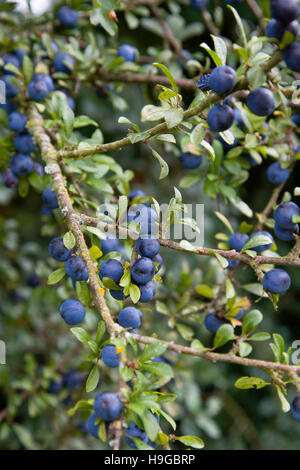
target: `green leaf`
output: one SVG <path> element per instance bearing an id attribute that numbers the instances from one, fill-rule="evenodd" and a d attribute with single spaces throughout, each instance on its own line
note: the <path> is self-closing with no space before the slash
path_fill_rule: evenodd
<path id="1" fill-rule="evenodd" d="M 300 223 L 300 215 L 296 214 L 294 216 L 293 214 L 292 221 L 294 224 Z"/>
<path id="2" fill-rule="evenodd" d="M 104 29 L 112 36 L 113 36 L 117 33 L 118 29 L 116 22 L 109 18 L 109 11 L 113 9 L 114 8 L 108 7 L 110 8 L 104 8 L 101 3 L 101 8 L 95 8 L 93 9 L 91 14 L 90 19 L 91 24 L 98 26 L 97 25 L 101 24 Z"/>
<path id="3" fill-rule="evenodd" d="M 228 324 L 223 324 L 217 331 L 215 336 L 213 345 L 214 349 L 216 349 L 222 346 L 228 342 L 229 341 L 235 338 L 234 331 L 232 326 Z"/>
<path id="4" fill-rule="evenodd" d="M 280 334 L 274 333 L 272 336 L 275 344 L 279 353 L 280 360 L 283 354 L 285 349 L 285 345 L 284 340 Z"/>
<path id="5" fill-rule="evenodd" d="M 74 124 L 74 128 L 79 128 L 91 125 L 92 126 L 98 127 L 98 123 L 92 119 L 87 116 L 83 115 L 75 117 Z"/>
<path id="6" fill-rule="evenodd" d="M 48 278 L 48 285 L 52 285 L 57 283 L 61 281 L 64 277 L 66 273 L 64 267 L 61 267 L 51 273 L 50 274 Z"/>
<path id="7" fill-rule="evenodd" d="M 146 132 L 136 133 L 130 133 L 128 134 L 128 138 L 129 138 L 132 144 L 134 144 L 143 141 L 147 140 L 151 135 L 149 132 L 145 131 Z"/>
<path id="8" fill-rule="evenodd" d="M 172 417 L 163 410 L 162 409 L 158 409 L 160 410 L 157 410 L 158 414 L 164 417 L 169 423 L 172 427 L 175 432 L 176 428 L 176 423 Z"/>
<path id="9" fill-rule="evenodd" d="M 184 112 L 182 108 L 173 108 L 173 109 L 166 110 L 164 115 L 167 126 L 169 129 L 175 127 L 182 122 L 183 116 L 184 116 Z"/>
<path id="10" fill-rule="evenodd" d="M 279 386 L 277 385 L 276 384 L 276 388 L 279 398 L 281 402 L 281 407 L 283 412 L 286 413 L 290 411 L 290 405 L 283 392 Z"/>
<path id="11" fill-rule="evenodd" d="M 43 180 L 41 176 L 34 172 L 31 172 L 27 177 L 28 181 L 33 188 L 39 192 L 42 192 L 44 188 Z"/>
<path id="12" fill-rule="evenodd" d="M 235 138 L 232 132 L 228 129 L 228 130 L 221 132 L 220 131 L 220 135 L 225 142 L 230 145 L 234 144 Z"/>
<path id="13" fill-rule="evenodd" d="M 242 251 L 244 251 L 248 250 L 257 246 L 263 245 L 267 245 L 271 243 L 272 243 L 272 241 L 270 237 L 262 235 L 258 235 L 251 237 L 248 241 L 243 247 Z"/>
<path id="14" fill-rule="evenodd" d="M 147 121 L 155 121 L 160 120 L 164 118 L 165 110 L 165 108 L 160 107 L 152 105 L 147 105 L 142 108 L 141 115 L 141 120 L 142 122 Z"/>
<path id="15" fill-rule="evenodd" d="M 152 140 L 157 140 L 159 141 L 172 143 L 176 144 L 176 140 L 174 136 L 175 135 L 169 134 L 160 134 L 155 136 L 154 136 Z"/>
<path id="16" fill-rule="evenodd" d="M 74 327 L 69 330 L 73 333 L 73 334 L 81 343 L 89 345 L 87 344 L 92 340 L 88 332 L 82 328 L 80 327 Z"/>
<path id="17" fill-rule="evenodd" d="M 187 188 L 198 182 L 203 176 L 202 174 L 189 174 L 187 175 L 186 175 L 180 180 L 179 187 L 182 188 Z"/>
<path id="18" fill-rule="evenodd" d="M 13 64 L 9 62 L 8 63 L 4 65 L 4 71 L 8 71 L 13 73 L 12 74 L 17 76 L 20 77 L 21 77 L 21 73 L 18 67 Z M 15 78 L 13 77 L 8 77 L 11 78 L 8 80 L 12 83 L 16 83 L 15 80 Z M 11 79 L 12 78 L 12 81 Z"/>
<path id="19" fill-rule="evenodd" d="M 270 338 L 270 334 L 267 332 L 260 332 L 253 334 L 249 339 L 249 340 L 254 341 L 264 341 L 269 339 Z"/>
<path id="20" fill-rule="evenodd" d="M 31 449 L 31 451 L 34 447 L 34 444 L 32 436 L 29 430 L 25 427 L 19 424 L 13 424 L 12 427 L 22 445 L 27 449 Z"/>
<path id="21" fill-rule="evenodd" d="M 183 249 L 187 251 L 196 252 L 197 250 L 197 248 L 191 244 L 191 243 L 186 240 L 181 240 L 179 244 Z"/>
<path id="22" fill-rule="evenodd" d="M 140 363 L 142 363 L 149 360 L 161 355 L 162 354 L 167 350 L 167 343 L 158 342 L 150 345 L 146 345 L 143 351 L 139 360 Z"/>
<path id="23" fill-rule="evenodd" d="M 218 262 L 223 269 L 226 269 L 228 266 L 228 260 L 224 257 L 218 253 L 214 252 L 209 252 L 212 254 L 216 257 Z"/>
<path id="24" fill-rule="evenodd" d="M 241 357 L 245 357 L 249 355 L 250 354 L 252 350 L 252 346 L 249 343 L 245 342 L 241 342 L 239 345 L 239 354 Z"/>
<path id="25" fill-rule="evenodd" d="M 65 233 L 64 237 L 63 238 L 63 242 L 65 247 L 69 250 L 70 250 L 75 246 L 76 242 L 75 236 L 74 236 L 72 232 L 68 231 L 70 232 Z"/>
<path id="26" fill-rule="evenodd" d="M 178 323 L 176 324 L 176 328 L 182 337 L 187 341 L 191 341 L 193 337 L 194 333 L 194 330 L 189 326 L 184 324 Z"/>
<path id="27" fill-rule="evenodd" d="M 164 446 L 164 445 L 168 444 L 169 440 L 168 436 L 165 433 L 159 432 L 158 433 L 156 441 L 159 445 Z"/>
<path id="28" fill-rule="evenodd" d="M 200 352 L 205 350 L 206 349 L 204 345 L 197 339 L 193 340 L 191 344 L 191 348 L 196 350 Z"/>
<path id="29" fill-rule="evenodd" d="M 128 25 L 129 29 L 136 29 L 139 25 L 139 21 L 137 17 L 132 13 L 128 11 L 124 14 L 126 21 Z"/>
<path id="30" fill-rule="evenodd" d="M 222 61 L 221 59 L 216 52 L 211 49 L 205 42 L 204 42 L 200 44 L 200 47 L 204 48 L 209 54 L 215 63 L 216 66 L 218 66 L 222 65 Z"/>
<path id="31" fill-rule="evenodd" d="M 226 289 L 226 298 L 229 299 L 233 298 L 236 294 L 235 291 L 233 284 L 229 278 L 227 278 L 225 283 Z"/>
<path id="32" fill-rule="evenodd" d="M 286 30 L 283 35 L 280 42 L 280 49 L 283 50 L 295 40 L 295 37 L 293 33 L 287 30 Z"/>
<path id="33" fill-rule="evenodd" d="M 194 436 L 179 436 L 181 437 L 176 437 L 176 439 L 187 446 L 192 447 L 197 449 L 201 449 L 204 447 L 204 443 L 202 439 L 198 437 Z"/>
<path id="34" fill-rule="evenodd" d="M 118 119 L 118 123 L 127 124 L 131 125 L 135 130 L 135 131 L 139 133 L 140 131 L 140 130 L 139 126 L 134 123 L 127 118 L 123 116 L 122 116 Z"/>
<path id="35" fill-rule="evenodd" d="M 132 369 L 128 368 L 129 367 L 125 367 L 121 369 L 120 374 L 122 378 L 125 382 L 127 382 L 131 380 L 133 376 L 133 372 Z"/>
<path id="36" fill-rule="evenodd" d="M 176 98 L 177 95 L 175 91 L 174 91 L 170 88 L 168 88 L 162 85 L 158 84 L 157 87 L 161 88 L 164 90 L 159 94 L 158 99 L 161 100 L 171 100 L 172 98 Z"/>
<path id="37" fill-rule="evenodd" d="M 158 161 L 160 165 L 160 179 L 164 179 L 169 173 L 169 169 L 168 165 L 165 161 L 159 154 L 156 150 L 152 149 L 151 148 L 152 154 Z"/>
<path id="38" fill-rule="evenodd" d="M 251 310 L 251 311 L 247 313 L 243 320 L 242 327 L 242 333 L 244 334 L 248 334 L 252 333 L 261 322 L 263 320 L 263 316 L 259 310 Z"/>
<path id="39" fill-rule="evenodd" d="M 130 297 L 132 301 L 134 304 L 138 303 L 138 302 L 140 298 L 141 294 L 140 290 L 138 286 L 134 284 L 131 284 L 129 290 Z"/>
<path id="40" fill-rule="evenodd" d="M 215 160 L 215 153 L 214 149 L 206 140 L 202 140 L 201 145 L 203 147 L 207 150 L 210 156 L 213 161 Z"/>
<path id="41" fill-rule="evenodd" d="M 239 225 L 238 230 L 238 232 L 245 233 L 246 233 L 250 232 L 253 227 L 253 225 L 248 224 L 248 223 L 244 221 Z"/>
<path id="42" fill-rule="evenodd" d="M 20 197 L 25 198 L 28 194 L 30 188 L 29 185 L 28 180 L 24 178 L 23 178 L 19 180 L 18 188 L 18 192 L 20 196 Z"/>
<path id="43" fill-rule="evenodd" d="M 174 377 L 174 374 L 172 369 L 169 364 L 157 362 L 153 362 L 149 363 L 145 363 L 141 366 L 141 370 L 145 370 L 159 376 L 170 377 Z"/>
<path id="44" fill-rule="evenodd" d="M 105 334 L 106 328 L 104 321 L 100 321 L 98 324 L 96 336 L 96 340 L 97 344 L 99 344 L 104 334 Z"/>
<path id="45" fill-rule="evenodd" d="M 142 450 L 146 451 L 149 450 L 153 450 L 153 447 L 147 444 L 142 440 L 136 437 L 130 435 L 130 439 L 133 441 L 136 446 L 138 450 Z M 126 435 L 126 432 L 125 433 Z"/>
<path id="46" fill-rule="evenodd" d="M 197 127 L 196 125 L 190 135 L 191 143 L 195 145 L 195 146 L 199 146 L 202 141 L 204 140 L 205 134 L 205 129 L 203 125 L 204 124 L 198 124 Z"/>
<path id="47" fill-rule="evenodd" d="M 91 370 L 86 383 L 86 392 L 88 392 L 88 393 L 92 391 L 97 387 L 100 377 L 100 372 L 99 367 L 96 363 Z"/>
<path id="48" fill-rule="evenodd" d="M 168 78 L 173 89 L 176 93 L 177 95 L 178 93 L 178 88 L 176 82 L 171 73 L 165 65 L 156 62 L 152 64 L 157 67 L 163 71 L 163 72 L 167 77 Z"/>
<path id="49" fill-rule="evenodd" d="M 99 353 L 99 349 L 97 343 L 93 340 L 92 340 L 88 342 L 88 345 L 95 356 L 95 358 L 98 357 Z"/>
<path id="50" fill-rule="evenodd" d="M 28 55 L 25 55 L 23 58 L 22 68 L 25 80 L 25 84 L 27 84 L 30 82 L 33 72 L 33 64 L 31 60 Z"/>
<path id="51" fill-rule="evenodd" d="M 253 217 L 253 212 L 252 210 L 245 202 L 238 198 L 231 198 L 230 196 L 230 202 L 242 213 L 246 216 L 250 218 Z"/>
<path id="52" fill-rule="evenodd" d="M 73 111 L 68 104 L 66 98 L 62 103 L 62 108 L 61 112 L 64 128 L 66 135 L 69 138 L 71 136 L 73 129 L 75 116 Z"/>
<path id="53" fill-rule="evenodd" d="M 260 297 L 263 296 L 263 287 L 261 284 L 257 283 L 252 283 L 243 285 L 242 284 L 242 288 Z"/>
<path id="54" fill-rule="evenodd" d="M 214 211 L 215 214 L 223 223 L 229 230 L 233 235 L 234 231 L 228 219 L 221 213 L 217 211 Z"/>
<path id="55" fill-rule="evenodd" d="M 151 441 L 155 441 L 159 430 L 159 424 L 155 416 L 148 410 L 147 409 L 141 417 L 146 433 Z"/>
<path id="56" fill-rule="evenodd" d="M 101 441 L 106 442 L 107 438 L 106 427 L 106 423 L 104 421 L 100 421 L 99 424 L 100 424 L 99 426 L 98 435 Z"/>
<path id="57" fill-rule="evenodd" d="M 300 187 L 295 187 L 294 190 L 294 194 L 295 196 L 299 196 L 300 194 Z"/>
<path id="58" fill-rule="evenodd" d="M 88 306 L 90 302 L 90 293 L 89 288 L 85 281 L 77 281 L 76 284 L 76 291 L 78 298 L 78 299 L 84 306 Z"/>
<path id="59" fill-rule="evenodd" d="M 207 298 L 212 299 L 213 299 L 214 295 L 214 291 L 213 290 L 210 286 L 204 284 L 200 284 L 196 286 L 195 289 L 197 293 Z"/>
<path id="60" fill-rule="evenodd" d="M 125 269 L 122 278 L 120 280 L 119 285 L 122 287 L 126 287 L 130 285 L 131 283 L 131 274 L 130 269 Z"/>
<path id="61" fill-rule="evenodd" d="M 262 379 L 255 377 L 243 376 L 238 379 L 235 383 L 235 387 L 239 388 L 240 389 L 259 389 L 264 387 L 267 385 L 271 385 Z"/>
<path id="62" fill-rule="evenodd" d="M 106 277 L 105 276 L 102 280 L 103 285 L 107 288 L 109 289 L 116 290 L 121 290 L 119 286 L 110 278 Z"/>
<path id="63" fill-rule="evenodd" d="M 92 411 L 93 409 L 93 399 L 89 399 L 91 400 L 79 400 L 75 405 L 75 406 L 68 410 L 67 413 L 68 416 L 74 416 L 79 409 L 87 409 Z"/>
<path id="64" fill-rule="evenodd" d="M 156 302 L 155 306 L 157 311 L 165 315 L 169 316 L 170 314 L 170 312 L 168 308 L 164 303 L 160 301 L 156 301 Z"/>
<path id="65" fill-rule="evenodd" d="M 212 37 L 214 42 L 215 50 L 221 60 L 223 66 L 224 65 L 226 64 L 227 50 L 226 44 L 224 40 L 221 37 L 215 36 L 212 33 L 211 37 Z"/>
<path id="66" fill-rule="evenodd" d="M 247 51 L 247 40 L 243 24 L 241 19 L 238 13 L 235 8 L 230 5 L 227 5 L 227 9 L 228 8 L 231 10 L 235 17 L 238 27 L 240 31 L 240 35 L 242 40 L 243 46 Z"/>

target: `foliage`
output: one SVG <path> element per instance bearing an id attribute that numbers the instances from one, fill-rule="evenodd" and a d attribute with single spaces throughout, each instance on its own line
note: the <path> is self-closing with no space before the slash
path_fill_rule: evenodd
<path id="1" fill-rule="evenodd" d="M 291 399 L 300 391 L 299 366 L 293 362 L 292 342 L 297 339 L 300 241 L 297 230 L 300 210 L 291 217 L 291 242 L 283 241 L 275 225 L 275 240 L 261 231 L 274 229 L 274 211 L 282 202 L 297 201 L 299 191 L 295 177 L 299 152 L 297 81 L 284 60 L 295 37 L 287 31 L 281 39 L 266 37 L 264 17 L 270 18 L 269 1 L 246 1 L 236 7 L 212 0 L 200 11 L 186 1 L 124 0 L 87 1 L 75 0 L 67 4 L 78 12 L 78 19 L 71 28 L 59 22 L 58 10 L 64 4 L 56 3 L 40 16 L 17 11 L 14 5 L 1 0 L 0 65 L 3 74 L 18 91 L 8 102 L 29 118 L 25 129 L 33 136 L 35 148 L 29 156 L 44 169 L 17 170 L 10 161 L 17 145 L 10 111 L 6 105 L 0 107 L 0 164 L 3 175 L 0 191 L 1 215 L 0 220 L 1 338 L 6 344 L 6 365 L 0 365 L 0 425 L 1 447 L 8 449 L 124 449 L 135 445 L 138 449 L 229 448 L 296 448 L 299 429 L 289 415 Z M 145 303 L 142 299 L 144 282 L 136 280 L 141 274 L 136 265 L 140 259 L 136 239 L 149 224 L 149 219 L 127 218 L 136 202 L 147 212 L 151 203 L 155 227 L 160 215 L 159 238 L 163 267 L 155 256 L 150 277 L 152 297 Z M 218 95 L 197 80 L 224 64 L 236 70 L 236 80 L 228 92 Z M 202 246 L 170 236 L 177 226 L 201 234 L 196 216 L 184 213 L 187 204 L 204 204 L 205 239 Z M 97 410 L 97 397 L 105 390 L 117 393 L 124 410 L 107 424 L 98 413 L 91 429 L 89 417 Z M 250 111 L 249 94 L 261 86 L 270 89 L 275 108 L 265 117 Z M 226 102 L 235 117 L 233 124 L 217 133 L 207 123 L 207 114 Z M 288 272 L 293 283 L 284 296 L 266 286 L 265 273 L 276 267 Z M 60 304 L 69 299 L 79 299 L 85 319 L 78 325 L 73 316 L 65 323 L 59 312 Z M 274 161 L 289 169 L 289 180 L 274 185 L 266 179 L 265 168 Z M 54 237 L 61 237 L 68 255 L 62 261 L 48 252 L 48 244 Z M 65 271 L 65 262 L 77 256 L 83 260 L 82 278 L 77 279 Z M 118 368 L 106 366 L 102 358 L 103 347 L 109 344 L 117 355 Z M 131 326 L 133 309 L 123 323 L 118 315 L 126 307 L 138 308 L 143 325 Z M 52 65 L 58 51 L 72 56 L 74 63 L 65 60 L 61 71 Z M 239 250 L 234 249 L 231 236 L 238 232 L 247 240 Z M 37 80 L 46 94 L 42 99 L 30 92 Z M 17 65 L 5 56 L 22 50 L 25 54 Z M 44 190 L 53 187 L 54 207 L 47 202 Z M 118 47 L 127 43 L 136 46 L 121 57 Z M 106 245 L 116 229 L 119 240 L 110 250 Z M 126 433 L 134 423 L 139 429 L 137 436 Z M 44 85 L 49 75 L 55 85 Z M 11 169 L 17 179 L 11 184 Z M 209 314 L 217 327 L 207 322 Z"/>

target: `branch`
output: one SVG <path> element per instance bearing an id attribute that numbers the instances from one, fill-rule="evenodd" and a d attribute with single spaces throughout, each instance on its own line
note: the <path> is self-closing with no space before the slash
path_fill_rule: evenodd
<path id="1" fill-rule="evenodd" d="M 292 257 L 288 255 L 284 257 L 258 256 L 251 258 L 245 254 L 232 250 L 223 250 L 205 247 L 194 247 L 194 250 L 189 250 L 180 245 L 180 243 L 167 239 L 159 238 L 160 245 L 171 249 L 197 255 L 210 256 L 214 256 L 218 254 L 228 259 L 232 259 L 237 260 L 252 267 L 254 263 L 257 265 L 272 264 L 293 266 L 300 267 L 300 259 L 296 257 L 297 252 L 294 252 L 295 256 Z M 108 224 L 93 217 L 87 216 L 84 214 L 76 214 L 86 225 L 91 225 L 96 227 L 103 231 L 116 235 L 116 231 L 124 237 L 135 239 L 137 233 L 129 231 L 129 229 L 118 226 L 117 228 L 115 224 Z M 298 237 L 299 241 L 300 237 Z"/>
<path id="2" fill-rule="evenodd" d="M 167 40 L 173 47 L 177 55 L 181 55 L 182 49 L 181 45 L 179 43 L 174 36 L 173 33 L 167 23 L 162 17 L 156 4 L 155 4 L 151 6 L 151 10 L 157 19 L 161 26 L 165 35 L 165 37 Z"/>
<path id="3" fill-rule="evenodd" d="M 105 323 L 111 337 L 126 331 L 113 321 L 104 297 L 104 292 L 100 285 L 99 279 L 95 271 L 95 267 L 91 259 L 80 225 L 84 222 L 90 224 L 94 224 L 115 230 L 114 226 L 101 222 L 94 218 L 79 214 L 74 210 L 65 183 L 61 168 L 57 161 L 58 155 L 62 156 L 60 152 L 56 152 L 43 126 L 43 119 L 34 106 L 29 108 L 29 126 L 41 150 L 42 156 L 46 163 L 46 172 L 51 175 L 53 188 L 57 195 L 61 211 L 66 220 L 68 228 L 75 236 L 78 250 L 85 262 L 89 273 L 89 282 L 95 303 Z M 239 357 L 231 351 L 225 354 L 216 353 L 210 350 L 199 351 L 193 348 L 168 342 L 168 349 L 181 353 L 195 356 L 216 362 L 226 362 L 246 366 L 256 367 L 267 371 L 276 370 L 293 374 L 300 372 L 300 367 L 273 362 Z M 201 255 L 213 255 L 217 253 L 225 257 L 239 260 L 251 266 L 262 264 L 285 264 L 293 266 L 300 266 L 300 260 L 292 257 L 291 253 L 286 257 L 281 258 L 258 256 L 252 259 L 246 255 L 230 250 L 219 250 L 199 247 L 192 252 L 184 248 L 177 243 L 170 240 L 160 239 L 160 244 L 173 249 Z M 125 332 L 125 337 L 131 336 L 141 344 L 152 344 L 161 341 L 155 338 L 132 334 Z M 194 116 L 195 109 L 204 108 L 203 103 L 185 112 L 186 117 Z M 216 95 L 211 95 L 205 101 L 206 106 L 220 98 Z M 293 254 L 298 258 L 300 247 L 300 237 L 293 250 Z M 158 129 L 165 128 L 166 124 L 162 124 L 152 129 L 153 136 Z M 280 60 L 281 55 L 277 55 L 276 59 L 269 61 L 273 64 Z M 117 432 L 116 446 L 119 446 L 119 432 Z M 246 85 L 243 80 L 242 85 Z M 92 153 L 89 149 L 88 154 Z"/>
<path id="4" fill-rule="evenodd" d="M 260 27 L 264 33 L 264 31 L 266 26 L 263 13 L 261 9 L 255 0 L 247 0 L 247 3 L 250 8 L 256 17 L 260 26 Z"/>
<path id="5" fill-rule="evenodd" d="M 292 372 L 296 373 L 300 373 L 300 366 L 287 365 L 276 362 L 266 361 L 239 357 L 231 353 L 223 354 L 217 353 L 210 351 L 199 351 L 190 347 L 179 345 L 168 341 L 167 346 L 168 349 L 176 352 L 199 357 L 205 359 L 215 362 L 225 362 L 244 366 L 248 366 L 262 369 L 268 372 L 268 370 L 277 370 L 290 373 Z M 144 344 L 153 344 L 164 341 L 151 337 L 128 333 L 125 335 L 130 335 L 137 341 Z"/>
<path id="6" fill-rule="evenodd" d="M 255 227 L 255 231 L 259 231 L 263 228 L 264 224 L 265 221 L 271 212 L 278 199 L 279 196 L 285 184 L 286 183 L 283 183 L 279 185 L 274 189 L 270 198 L 262 213 L 256 215 L 258 216 L 259 222 L 256 228 Z"/>
<path id="7" fill-rule="evenodd" d="M 169 248 L 193 254 L 204 255 L 213 255 L 218 254 L 226 258 L 238 260 L 250 266 L 251 266 L 255 263 L 256 265 L 271 264 L 284 265 L 300 267 L 300 258 L 290 258 L 289 256 L 281 257 L 262 256 L 258 256 L 251 258 L 245 254 L 243 254 L 234 250 L 224 250 L 202 247 L 195 247 L 195 250 L 192 251 L 184 248 L 178 243 L 171 240 L 160 239 L 159 241 L 161 245 Z"/>
<path id="8" fill-rule="evenodd" d="M 61 150 L 55 153 L 55 157 L 58 159 L 63 158 L 82 157 L 108 151 L 118 150 L 128 145 L 132 145 L 130 138 L 128 136 L 114 142 L 93 146 L 95 148 L 79 150 L 75 148 L 70 150 Z M 220 100 L 220 96 L 214 93 L 212 93 L 199 104 L 185 111 L 183 115 L 183 121 L 188 119 L 197 115 L 214 103 Z M 149 136 L 147 140 L 159 134 L 166 133 L 173 133 L 175 128 L 169 129 L 166 122 L 164 122 L 153 127 L 147 130 Z M 282 57 L 282 53 L 278 50 L 270 59 L 263 68 L 266 72 L 271 69 L 281 61 Z M 246 89 L 249 85 L 247 80 L 245 79 L 238 83 L 232 91 L 223 95 L 222 98 L 223 98 L 236 91 Z"/>
<path id="9" fill-rule="evenodd" d="M 170 86 L 170 83 L 167 77 L 160 75 L 151 75 L 127 72 L 118 73 L 114 73 L 108 72 L 101 68 L 97 73 L 97 77 L 99 77 L 102 81 L 107 82 L 112 82 L 137 83 L 148 83 L 156 85 L 161 84 L 159 85 Z M 177 84 L 179 88 L 193 90 L 197 90 L 197 82 L 192 79 L 188 79 L 182 78 L 176 80 L 176 84 Z"/>
<path id="10" fill-rule="evenodd" d="M 220 33 L 219 29 L 215 26 L 214 22 L 209 12 L 206 8 L 203 8 L 201 11 L 204 21 L 204 22 L 208 29 L 213 35 L 218 36 L 220 35 Z"/>
<path id="11" fill-rule="evenodd" d="M 95 303 L 106 325 L 108 331 L 111 336 L 115 336 L 115 332 L 118 327 L 113 321 L 103 295 L 103 290 L 100 285 L 98 277 L 95 271 L 95 267 L 92 261 L 82 232 L 80 228 L 80 223 L 78 216 L 74 210 L 67 190 L 65 184 L 62 172 L 54 157 L 56 152 L 50 140 L 43 127 L 43 119 L 34 106 L 29 107 L 29 127 L 36 140 L 40 147 L 42 156 L 46 163 L 46 171 L 51 174 L 53 188 L 56 193 L 62 213 L 66 220 L 69 229 L 75 236 L 77 247 L 86 265 L 89 275 L 89 283 L 94 296 Z"/>

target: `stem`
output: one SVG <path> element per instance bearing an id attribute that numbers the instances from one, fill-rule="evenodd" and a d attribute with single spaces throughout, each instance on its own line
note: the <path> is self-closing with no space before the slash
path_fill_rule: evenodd
<path id="1" fill-rule="evenodd" d="M 279 265 L 300 266 L 300 259 L 298 258 L 281 257 L 261 256 L 256 256 L 255 258 L 251 258 L 244 254 L 237 252 L 234 250 L 225 250 L 215 249 L 203 247 L 195 247 L 196 250 L 190 251 L 182 247 L 179 243 L 169 240 L 161 239 L 159 241 L 161 245 L 169 248 L 194 254 L 203 255 L 213 255 L 218 254 L 226 258 L 238 260 L 250 266 L 254 263 L 259 265 L 262 264 L 275 264 Z"/>
<path id="2" fill-rule="evenodd" d="M 179 43 L 174 36 L 173 33 L 167 23 L 162 17 L 156 4 L 150 7 L 154 15 L 157 19 L 161 26 L 165 35 L 165 37 L 169 43 L 174 49 L 177 55 L 181 55 L 182 49 L 181 45 Z"/>
<path id="3" fill-rule="evenodd" d="M 255 231 L 259 231 L 263 228 L 265 220 L 269 215 L 270 214 L 272 209 L 276 203 L 281 192 L 285 184 L 286 183 L 282 183 L 274 189 L 270 198 L 262 213 L 258 215 L 259 219 L 259 223 L 255 229 Z"/>
<path id="4" fill-rule="evenodd" d="M 89 275 L 89 283 L 94 296 L 95 303 L 102 317 L 111 336 L 115 336 L 115 330 L 119 327 L 113 321 L 102 292 L 103 290 L 100 285 L 98 277 L 82 232 L 80 226 L 78 216 L 74 210 L 67 190 L 65 184 L 61 168 L 56 162 L 55 157 L 55 150 L 50 140 L 43 127 L 43 120 L 41 116 L 32 105 L 29 110 L 29 126 L 41 150 L 42 156 L 45 161 L 51 175 L 53 187 L 56 193 L 62 213 L 65 217 L 69 229 L 75 236 L 77 247 L 86 265 Z"/>
<path id="5" fill-rule="evenodd" d="M 260 27 L 262 30 L 264 32 L 266 24 L 264 20 L 264 16 L 262 11 L 261 9 L 255 0 L 246 0 L 248 5 L 256 17 L 260 26 Z"/>
<path id="6" fill-rule="evenodd" d="M 161 84 L 159 85 L 169 86 L 170 84 L 168 78 L 160 75 L 150 75 L 138 73 L 125 72 L 119 73 L 114 73 L 108 72 L 101 68 L 97 73 L 97 78 L 105 82 L 112 82 L 137 83 L 147 83 L 156 85 Z M 195 80 L 182 78 L 176 80 L 176 84 L 177 84 L 179 88 L 193 90 L 197 90 L 197 84 Z"/>
<path id="7" fill-rule="evenodd" d="M 56 152 L 55 155 L 56 159 L 74 157 L 82 157 L 112 150 L 118 150 L 128 145 L 133 145 L 129 137 L 123 137 L 125 138 L 110 143 L 97 145 L 92 148 L 84 150 L 73 149 L 69 150 L 61 150 Z M 185 111 L 183 115 L 183 121 L 193 117 L 199 114 L 211 105 L 220 100 L 220 96 L 214 93 L 212 93 L 204 100 L 199 104 Z M 170 129 L 165 122 L 148 129 L 147 133 L 150 135 L 147 140 L 159 134 L 166 133 L 174 133 L 174 128 Z M 270 59 L 263 68 L 266 72 L 269 70 L 281 61 L 282 57 L 282 53 L 278 50 Z M 223 95 L 223 98 L 235 91 L 247 89 L 248 85 L 248 81 L 244 79 L 235 86 L 234 90 Z M 145 142 L 145 140 L 140 142 Z"/>
<path id="8" fill-rule="evenodd" d="M 220 31 L 219 30 L 215 25 L 210 13 L 209 12 L 206 8 L 203 8 L 201 11 L 204 21 L 204 22 L 208 29 L 213 35 L 218 36 L 220 35 Z"/>
<path id="9" fill-rule="evenodd" d="M 242 253 L 232 250 L 224 250 L 206 247 L 194 247 L 193 251 L 187 249 L 183 247 L 178 243 L 172 240 L 160 238 L 159 241 L 160 245 L 171 249 L 197 255 L 210 256 L 214 256 L 218 254 L 228 259 L 232 259 L 240 261 L 245 264 L 251 266 L 254 264 L 258 265 L 271 264 L 284 265 L 300 267 L 300 260 L 297 256 L 296 252 L 294 257 L 289 255 L 284 257 L 258 256 L 252 258 Z M 87 216 L 84 214 L 76 214 L 86 225 L 92 225 L 103 231 L 107 231 L 109 233 L 116 234 L 116 225 L 113 224 L 109 225 L 105 222 L 100 221 L 96 218 Z M 118 229 L 118 233 L 126 237 L 134 239 L 134 234 L 127 229 L 119 226 Z"/>
<path id="10" fill-rule="evenodd" d="M 231 353 L 223 354 L 213 352 L 209 351 L 199 351 L 190 347 L 179 345 L 172 342 L 168 342 L 167 345 L 168 349 L 176 352 L 199 357 L 205 359 L 215 362 L 224 362 L 263 369 L 267 372 L 271 369 L 272 370 L 277 370 L 285 372 L 289 372 L 300 373 L 300 366 L 295 366 L 283 364 L 275 362 L 266 361 L 254 359 L 244 358 L 235 355 Z M 140 343 L 147 344 L 154 344 L 158 342 L 162 342 L 163 341 L 152 337 L 143 336 L 134 334 L 130 334 L 134 339 Z M 128 335 L 131 333 L 125 333 Z"/>

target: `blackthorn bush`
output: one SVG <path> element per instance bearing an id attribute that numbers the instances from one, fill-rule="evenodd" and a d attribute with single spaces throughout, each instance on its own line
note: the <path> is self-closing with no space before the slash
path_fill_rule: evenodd
<path id="1" fill-rule="evenodd" d="M 45 12 L 38 15 L 31 0 L 17 10 L 15 3 L 1 2 L 0 69 L 0 147 L 1 183 L 0 248 L 1 252 L 0 423 L 1 449 L 114 449 L 173 450 L 211 448 L 297 448 L 299 439 L 299 362 L 297 358 L 300 258 L 298 169 L 300 154 L 300 121 L 297 74 L 300 70 L 299 0 L 192 0 L 188 2 L 151 0 L 75 1 L 45 6 Z"/>

